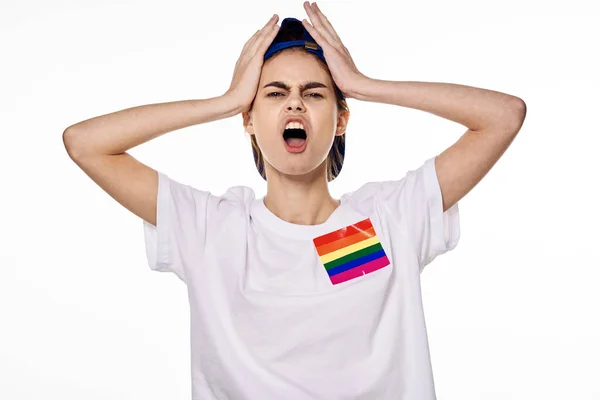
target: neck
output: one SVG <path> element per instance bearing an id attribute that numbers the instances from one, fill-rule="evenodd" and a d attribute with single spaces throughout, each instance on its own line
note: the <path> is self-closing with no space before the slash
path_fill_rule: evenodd
<path id="1" fill-rule="evenodd" d="M 330 195 L 325 173 L 319 173 L 313 178 L 306 176 L 287 176 L 274 171 L 274 174 L 269 174 L 267 181 L 267 194 L 264 200 L 264 204 L 271 212 L 284 221 L 301 225 L 316 225 L 324 223 L 339 205 L 340 201 L 335 199 Z"/>

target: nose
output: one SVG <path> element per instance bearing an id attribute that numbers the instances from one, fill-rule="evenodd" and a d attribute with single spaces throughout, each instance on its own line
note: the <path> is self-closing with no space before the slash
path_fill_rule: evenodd
<path id="1" fill-rule="evenodd" d="M 305 109 L 300 95 L 290 93 L 289 97 L 288 98 L 288 103 L 286 106 L 286 110 L 289 111 L 293 110 L 298 111 L 304 111 Z"/>
<path id="2" fill-rule="evenodd" d="M 293 111 L 291 110 L 300 111 L 304 111 L 304 107 L 300 105 L 294 106 L 289 105 L 287 108 L 287 111 Z"/>

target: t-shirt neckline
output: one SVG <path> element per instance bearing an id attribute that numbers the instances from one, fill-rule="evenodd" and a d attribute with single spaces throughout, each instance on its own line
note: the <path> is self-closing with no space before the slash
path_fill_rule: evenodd
<path id="1" fill-rule="evenodd" d="M 320 224 L 312 225 L 305 225 L 288 222 L 280 218 L 269 210 L 264 203 L 264 197 L 253 200 L 252 209 L 252 217 L 263 223 L 277 234 L 291 238 L 302 239 L 312 239 L 330 232 L 339 228 L 342 216 L 342 208 L 345 207 L 345 195 L 340 198 L 340 203 L 337 208 L 333 211 L 326 221 Z"/>

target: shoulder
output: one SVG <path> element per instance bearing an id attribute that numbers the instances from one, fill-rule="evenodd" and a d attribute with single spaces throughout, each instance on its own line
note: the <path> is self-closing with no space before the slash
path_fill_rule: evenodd
<path id="1" fill-rule="evenodd" d="M 246 209 L 254 200 L 256 196 L 255 192 L 252 188 L 245 186 L 234 186 L 227 188 L 224 192 L 218 193 L 199 189 L 191 185 L 187 185 L 192 194 L 200 198 L 205 198 L 216 206 L 222 207 L 227 206 Z"/>
<path id="2" fill-rule="evenodd" d="M 420 202 L 419 188 L 428 188 L 433 186 L 431 180 L 435 178 L 435 169 L 434 158 L 429 158 L 420 164 L 399 174 L 397 179 L 374 181 L 367 182 L 355 190 L 344 194 L 341 199 L 357 208 L 367 208 L 385 206 L 398 206 L 402 203 Z"/>
<path id="3" fill-rule="evenodd" d="M 221 197 L 221 199 L 225 200 L 238 207 L 244 208 L 244 210 L 248 211 L 252 203 L 256 198 L 255 192 L 252 188 L 245 186 L 234 186 L 227 189 Z"/>
<path id="4" fill-rule="evenodd" d="M 227 188 L 221 192 L 210 191 L 182 181 L 175 179 L 158 170 L 159 178 L 159 191 L 162 196 L 171 200 L 176 207 L 184 208 L 185 207 L 192 208 L 199 212 L 229 211 L 235 209 L 248 210 L 250 205 L 255 198 L 255 193 L 252 188 L 245 186 L 234 186 Z"/>

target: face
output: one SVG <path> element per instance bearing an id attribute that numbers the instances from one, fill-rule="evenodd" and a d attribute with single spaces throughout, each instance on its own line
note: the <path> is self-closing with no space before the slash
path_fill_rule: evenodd
<path id="1" fill-rule="evenodd" d="M 263 66 L 260 80 L 252 110 L 244 114 L 244 125 L 247 133 L 255 136 L 264 158 L 267 178 L 273 174 L 280 174 L 290 176 L 325 177 L 326 160 L 335 136 L 344 134 L 349 114 L 344 111 L 338 111 L 332 78 L 316 57 L 303 50 L 297 51 L 285 51 L 267 60 Z M 287 118 L 299 118 L 303 120 L 306 133 L 306 142 L 302 149 L 289 150 L 284 139 L 284 130 Z"/>

